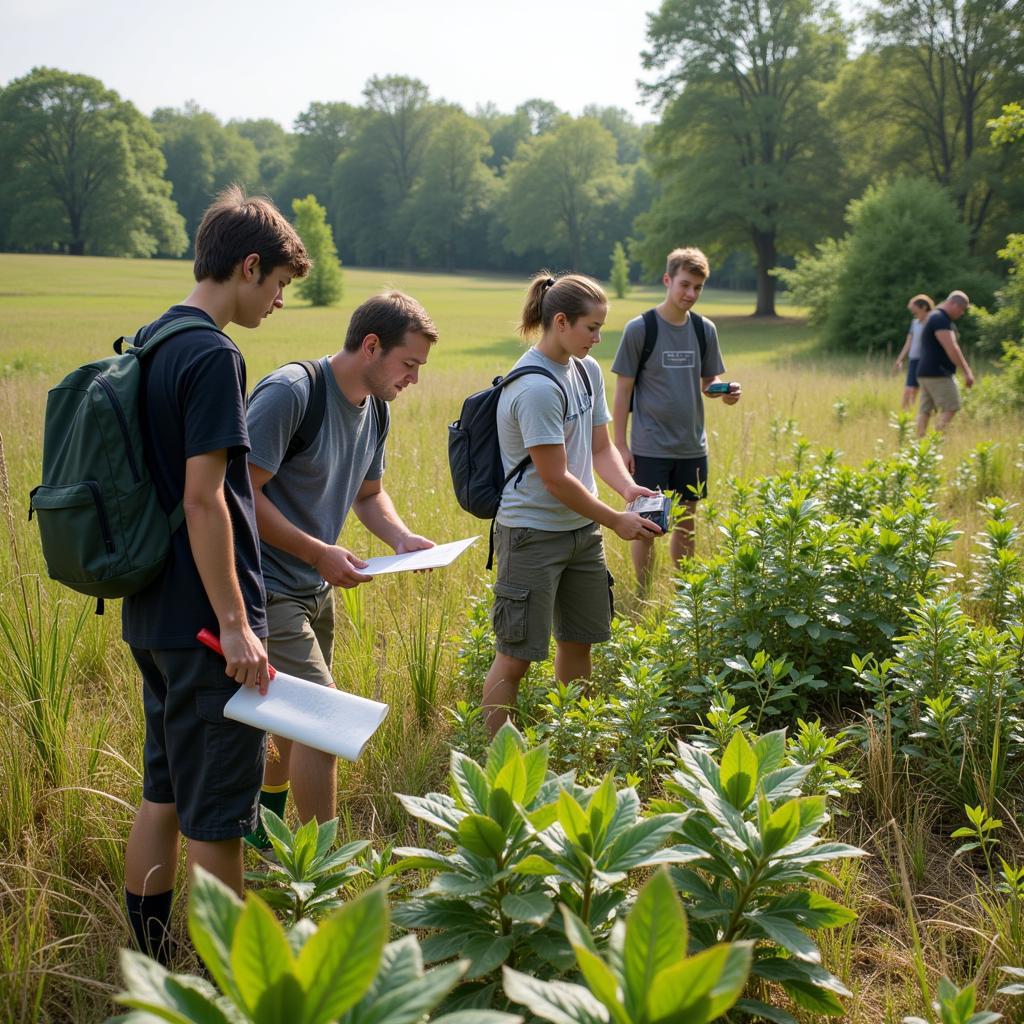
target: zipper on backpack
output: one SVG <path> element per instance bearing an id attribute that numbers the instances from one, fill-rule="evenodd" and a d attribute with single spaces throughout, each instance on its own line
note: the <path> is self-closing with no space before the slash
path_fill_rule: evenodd
<path id="1" fill-rule="evenodd" d="M 83 481 L 83 484 L 91 491 L 97 511 L 101 533 L 107 552 L 113 555 L 115 548 L 112 533 L 98 483 L 94 481 Z"/>
<path id="2" fill-rule="evenodd" d="M 105 392 L 112 406 L 119 423 L 124 438 L 126 457 L 135 483 L 141 482 L 141 476 L 135 459 L 126 417 L 122 408 L 111 385 L 101 376 L 97 376 L 95 380 Z"/>

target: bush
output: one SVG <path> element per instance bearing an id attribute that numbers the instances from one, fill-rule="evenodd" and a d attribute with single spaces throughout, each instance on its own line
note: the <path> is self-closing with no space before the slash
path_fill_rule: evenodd
<path id="1" fill-rule="evenodd" d="M 312 268 L 307 276 L 297 284 L 298 294 L 315 306 L 325 306 L 337 302 L 342 296 L 342 273 L 330 225 L 326 221 L 326 212 L 313 195 L 308 195 L 303 199 L 294 199 L 292 205 L 295 216 L 295 226 L 307 249 L 312 261 Z"/>

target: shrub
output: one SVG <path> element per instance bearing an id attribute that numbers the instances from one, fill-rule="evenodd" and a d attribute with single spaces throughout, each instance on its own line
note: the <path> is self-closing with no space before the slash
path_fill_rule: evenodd
<path id="1" fill-rule="evenodd" d="M 331 228 L 326 219 L 326 212 L 313 195 L 308 195 L 303 199 L 295 199 L 292 204 L 296 230 L 302 239 L 312 260 L 312 267 L 308 275 L 297 283 L 298 294 L 315 306 L 327 306 L 339 301 L 343 293 L 342 273 Z"/>

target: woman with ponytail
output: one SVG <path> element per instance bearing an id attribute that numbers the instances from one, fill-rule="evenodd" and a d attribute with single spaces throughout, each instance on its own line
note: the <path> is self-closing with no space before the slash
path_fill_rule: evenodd
<path id="1" fill-rule="evenodd" d="M 625 500 L 656 493 L 635 484 L 608 436 L 609 413 L 601 370 L 589 352 L 599 341 L 608 310 L 607 298 L 597 281 L 572 273 L 555 278 L 542 271 L 530 284 L 518 329 L 523 338 L 540 337 L 515 365 L 541 368 L 506 385 L 497 410 L 498 436 L 506 475 L 528 455 L 532 461 L 505 488 L 495 523 L 496 576 L 493 615 L 497 653 L 484 683 L 483 710 L 492 737 L 514 709 L 519 683 L 533 661 L 547 658 L 552 625 L 556 640 L 555 673 L 560 682 L 590 678 L 592 645 L 610 638 L 611 579 L 606 567 L 601 526 L 611 527 L 625 541 L 661 533 L 660 527 L 635 513 L 617 511 L 598 499 L 593 470 Z"/>

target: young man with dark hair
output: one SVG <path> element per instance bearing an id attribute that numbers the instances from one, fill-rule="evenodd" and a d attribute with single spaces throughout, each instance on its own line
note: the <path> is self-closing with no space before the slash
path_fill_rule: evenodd
<path id="1" fill-rule="evenodd" d="M 223 706 L 239 684 L 267 690 L 266 617 L 252 494 L 245 458 L 249 445 L 245 419 L 246 374 L 243 356 L 223 330 L 230 323 L 253 329 L 283 303 L 282 292 L 292 279 L 307 274 L 310 262 L 300 238 L 268 199 L 249 198 L 235 185 L 223 192 L 205 213 L 195 240 L 195 285 L 188 297 L 140 332 L 139 344 L 176 318 L 188 317 L 202 322 L 167 339 L 144 363 L 142 433 L 149 470 L 165 512 L 182 505 L 184 523 L 172 534 L 172 549 L 163 573 L 148 588 L 122 602 L 123 633 L 142 675 L 146 728 L 142 800 L 126 847 L 125 880 L 127 913 L 140 948 L 166 962 L 169 955 L 167 932 L 177 863 L 179 833 L 187 837 L 189 868 L 199 864 L 240 894 L 242 887 L 241 837 L 254 828 L 265 747 L 264 733 L 223 718 Z M 196 633 L 205 627 L 218 632 L 225 656 L 217 656 L 198 643 Z"/>
<path id="2" fill-rule="evenodd" d="M 319 361 L 326 398 L 322 422 L 307 448 L 288 457 L 289 448 L 312 401 L 313 379 L 301 364 L 289 364 L 267 376 L 254 390 L 247 416 L 252 448 L 249 457 L 267 596 L 270 661 L 279 669 L 303 679 L 331 687 L 335 587 L 352 588 L 373 578 L 361 572 L 367 563 L 336 543 L 350 508 L 373 534 L 399 553 L 433 547 L 433 542 L 412 532 L 401 519 L 382 483 L 390 402 L 418 378 L 439 335 L 422 305 L 398 291 L 367 299 L 353 314 L 342 350 Z M 336 761 L 334 756 L 275 736 L 279 760 L 267 761 L 261 803 L 283 817 L 290 781 L 300 819 L 323 822 L 336 816 Z M 261 827 L 246 839 L 260 849 L 270 845 Z"/>
<path id="3" fill-rule="evenodd" d="M 964 376 L 965 384 L 969 389 L 974 383 L 974 376 L 959 346 L 953 324 L 965 314 L 969 306 L 968 295 L 958 290 L 950 293 L 946 299 L 936 307 L 925 322 L 921 340 L 921 353 L 917 369 L 918 383 L 921 390 L 921 398 L 917 422 L 917 437 L 923 437 L 927 431 L 931 414 L 937 410 L 936 430 L 944 431 L 962 405 L 955 377 L 956 367 L 960 368 Z"/>
<path id="4" fill-rule="evenodd" d="M 691 312 L 711 272 L 705 254 L 698 248 L 679 248 L 669 253 L 663 282 L 666 287 L 665 300 L 645 316 L 654 318 L 655 332 L 652 349 L 645 344 L 648 334 L 644 316 L 633 319 L 625 327 L 611 369 L 618 376 L 613 408 L 615 443 L 626 466 L 639 485 L 677 494 L 683 513 L 670 535 L 670 552 L 673 564 L 694 554 L 696 502 L 705 497 L 707 484 L 707 439 L 704 427 L 703 396 L 719 398 L 731 406 L 740 400 L 741 387 L 733 382 L 723 394 L 708 390 L 725 373 L 714 322 Z M 653 551 L 653 537 L 631 541 L 632 562 L 641 586 L 649 586 Z M 627 423 L 632 413 L 632 429 L 627 443 Z"/>

